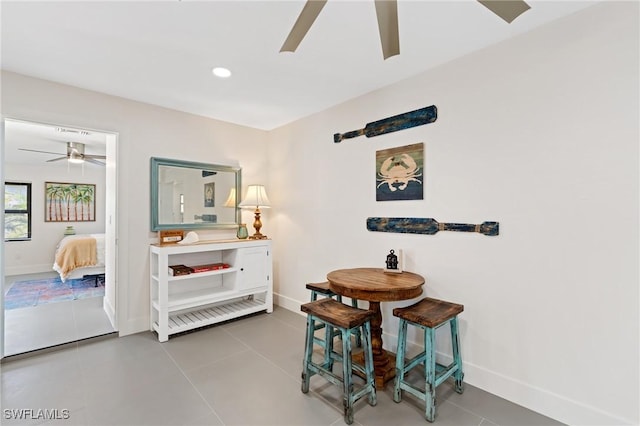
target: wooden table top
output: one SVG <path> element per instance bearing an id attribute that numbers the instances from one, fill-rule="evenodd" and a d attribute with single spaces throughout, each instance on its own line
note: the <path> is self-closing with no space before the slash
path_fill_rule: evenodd
<path id="1" fill-rule="evenodd" d="M 378 302 L 404 300 L 414 298 L 422 294 L 425 280 L 422 276 L 411 272 L 393 273 L 385 273 L 382 268 L 353 268 L 332 271 L 327 276 L 332 291 L 347 297 L 352 297 L 357 299 Z"/>

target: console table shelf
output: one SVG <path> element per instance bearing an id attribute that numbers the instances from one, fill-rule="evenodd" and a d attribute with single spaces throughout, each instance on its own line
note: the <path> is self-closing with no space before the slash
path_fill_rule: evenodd
<path id="1" fill-rule="evenodd" d="M 169 276 L 167 281 L 178 281 L 187 279 L 191 279 L 199 277 L 203 277 L 207 276 L 224 274 L 238 271 L 237 268 L 225 268 L 221 269 L 212 271 L 200 272 L 195 272 L 187 275 Z M 153 280 L 159 280 L 159 277 L 156 275 L 152 275 Z"/>
<path id="2" fill-rule="evenodd" d="M 152 245 L 150 249 L 150 330 L 157 332 L 159 341 L 167 341 L 170 335 L 229 320 L 261 311 L 273 312 L 272 264 L 270 255 L 271 247 L 271 240 L 239 240 L 235 241 L 210 242 L 187 245 Z M 190 266 L 211 263 L 227 263 L 231 267 L 222 269 L 176 276 L 169 275 L 169 266 L 182 264 Z"/>
<path id="3" fill-rule="evenodd" d="M 168 322 L 168 334 L 173 334 L 182 332 L 212 324 L 218 323 L 265 310 L 263 301 L 246 299 L 218 306 L 200 309 L 183 313 L 178 313 L 169 315 Z M 159 333 L 159 326 L 157 322 L 153 324 L 153 329 Z"/>

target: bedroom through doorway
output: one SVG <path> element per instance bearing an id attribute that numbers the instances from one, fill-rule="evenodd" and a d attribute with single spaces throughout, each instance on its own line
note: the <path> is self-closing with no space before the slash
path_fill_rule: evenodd
<path id="1" fill-rule="evenodd" d="M 2 357 L 15 355 L 116 332 L 116 251 L 115 247 L 116 225 L 116 134 L 74 127 L 4 119 L 4 139 L 3 170 L 5 238 L 3 244 L 3 281 L 0 307 L 3 316 Z"/>

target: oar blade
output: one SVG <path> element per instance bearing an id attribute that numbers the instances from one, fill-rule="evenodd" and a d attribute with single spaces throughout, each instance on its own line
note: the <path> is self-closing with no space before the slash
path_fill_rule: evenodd
<path id="1" fill-rule="evenodd" d="M 367 220 L 367 228 L 369 231 L 380 232 L 402 233 L 425 234 L 432 235 L 438 232 L 438 222 L 430 218 L 397 218 L 375 217 L 369 217 Z"/>

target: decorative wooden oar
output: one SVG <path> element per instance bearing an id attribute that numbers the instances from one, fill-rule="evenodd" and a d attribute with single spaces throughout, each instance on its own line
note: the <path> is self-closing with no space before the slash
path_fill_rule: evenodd
<path id="1" fill-rule="evenodd" d="M 435 219 L 429 218 L 400 218 L 378 217 L 369 217 L 367 220 L 367 227 L 368 231 L 399 233 L 408 233 L 433 235 L 440 231 L 477 232 L 489 236 L 495 236 L 499 234 L 499 222 L 484 222 L 480 224 L 439 223 Z"/>
<path id="2" fill-rule="evenodd" d="M 334 142 L 338 143 L 345 139 L 352 138 L 363 135 L 367 137 L 371 137 L 435 122 L 437 119 L 437 109 L 435 105 L 426 107 L 366 124 L 365 128 L 344 133 L 338 133 L 334 134 Z"/>

